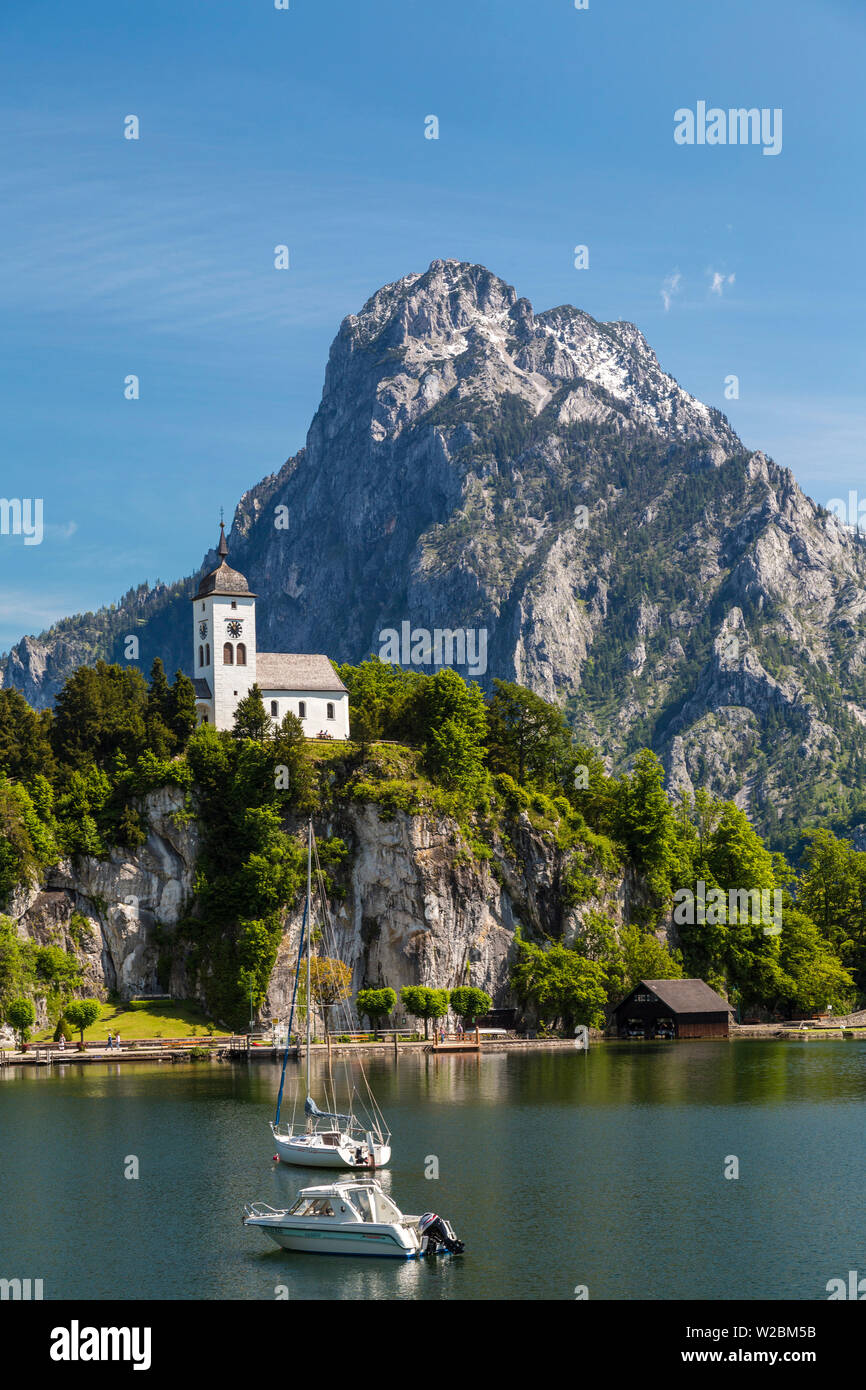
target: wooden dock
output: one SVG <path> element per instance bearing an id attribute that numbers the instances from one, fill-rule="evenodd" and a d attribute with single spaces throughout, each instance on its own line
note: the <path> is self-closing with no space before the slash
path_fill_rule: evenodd
<path id="1" fill-rule="evenodd" d="M 477 1025 L 473 1034 L 441 1033 L 437 1032 L 434 1037 L 432 1051 L 436 1053 L 481 1053 L 481 1040 Z"/>

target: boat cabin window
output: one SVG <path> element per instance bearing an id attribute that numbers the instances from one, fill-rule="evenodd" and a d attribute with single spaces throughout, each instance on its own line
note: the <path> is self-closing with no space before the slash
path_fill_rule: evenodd
<path id="1" fill-rule="evenodd" d="M 307 1216 L 334 1216 L 334 1211 L 330 1198 L 318 1198 L 314 1199 L 300 1198 L 290 1211 L 290 1215 Z"/>
<path id="2" fill-rule="evenodd" d="M 361 1216 L 362 1220 L 366 1222 L 373 1222 L 376 1218 L 373 1210 L 370 1193 L 366 1190 L 360 1189 L 352 1192 L 351 1197 L 351 1202 Z"/>
<path id="3" fill-rule="evenodd" d="M 392 1222 L 400 1219 L 400 1211 L 390 1198 L 383 1193 L 375 1193 L 372 1203 L 376 1221 L 385 1222 Z"/>

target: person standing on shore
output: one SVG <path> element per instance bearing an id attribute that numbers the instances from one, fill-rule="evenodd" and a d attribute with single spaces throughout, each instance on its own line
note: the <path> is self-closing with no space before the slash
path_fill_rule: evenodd
<path id="1" fill-rule="evenodd" d="M 112 1035 L 110 1031 L 108 1033 L 107 1047 L 108 1051 L 112 1049 Z"/>

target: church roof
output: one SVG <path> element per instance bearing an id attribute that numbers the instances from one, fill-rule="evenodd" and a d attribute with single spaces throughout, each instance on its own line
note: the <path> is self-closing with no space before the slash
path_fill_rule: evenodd
<path id="1" fill-rule="evenodd" d="M 230 567 L 225 563 L 221 563 L 219 567 L 201 579 L 195 599 L 211 596 L 224 595 L 234 597 L 257 597 L 249 589 L 246 577 Z"/>
<path id="2" fill-rule="evenodd" d="M 220 535 L 217 552 L 220 562 L 214 570 L 202 577 L 196 594 L 193 600 L 209 596 L 256 597 L 250 590 L 245 576 L 228 566 L 224 559 L 228 553 L 228 547 L 225 535 L 224 522 L 220 521 Z"/>
<path id="3" fill-rule="evenodd" d="M 263 691 L 321 691 L 339 693 L 347 690 L 327 656 L 317 654 L 267 653 L 257 652 L 256 669 L 257 682 Z"/>

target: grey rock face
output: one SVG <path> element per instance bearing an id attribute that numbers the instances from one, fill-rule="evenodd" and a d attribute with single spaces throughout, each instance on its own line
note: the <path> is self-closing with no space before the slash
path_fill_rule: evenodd
<path id="1" fill-rule="evenodd" d="M 115 991 L 122 1000 L 159 990 L 156 976 L 159 948 L 156 929 L 171 933 L 192 897 L 199 838 L 197 825 L 183 817 L 184 795 L 175 788 L 167 788 L 145 797 L 144 808 L 148 826 L 147 841 L 137 850 L 114 849 L 105 860 L 81 855 L 50 870 L 45 885 L 26 891 L 12 906 L 21 933 L 40 944 L 57 944 L 75 953 L 82 967 L 85 987 L 99 998 Z M 171 992 L 185 998 L 185 982 L 180 974 L 171 984 Z"/>
<path id="2" fill-rule="evenodd" d="M 408 983 L 450 988 L 467 982 L 487 990 L 499 1005 L 511 1004 L 508 977 L 518 923 L 529 936 L 548 935 L 574 940 L 587 913 L 597 908 L 621 923 L 626 899 L 623 883 L 599 880 L 599 897 L 570 910 L 563 908 L 561 886 L 570 858 L 537 833 L 526 820 L 514 843 L 496 845 L 495 865 L 468 855 L 455 822 L 401 813 L 383 820 L 375 807 L 359 804 L 345 810 L 339 823 L 327 829 L 344 837 L 350 848 L 350 876 L 345 900 L 335 903 L 334 936 L 326 945 L 353 968 L 353 989 L 385 982 L 397 990 Z M 20 934 L 40 944 L 58 944 L 75 953 L 82 967 L 85 993 L 100 997 L 116 991 L 122 1000 L 159 990 L 157 963 L 192 896 L 200 835 L 197 824 L 180 817 L 184 794 L 168 788 L 144 799 L 149 828 L 148 841 L 136 851 L 114 851 L 105 861 L 83 856 L 50 872 L 47 884 L 27 891 L 11 906 Z M 286 913 L 282 938 L 260 1020 L 288 1017 L 302 916 L 301 904 Z M 175 954 L 168 990 L 175 998 L 203 998 L 203 981 L 188 974 L 182 944 Z"/>

